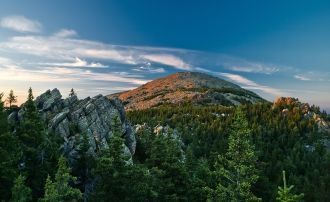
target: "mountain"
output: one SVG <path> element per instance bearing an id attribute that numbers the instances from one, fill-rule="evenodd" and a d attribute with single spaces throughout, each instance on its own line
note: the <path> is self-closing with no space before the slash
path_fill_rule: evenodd
<path id="1" fill-rule="evenodd" d="M 126 110 L 139 110 L 146 109 L 163 104 L 178 104 L 188 102 L 203 104 L 220 104 L 228 106 L 249 103 L 263 102 L 266 101 L 256 94 L 237 85 L 216 77 L 207 74 L 195 72 L 179 72 L 163 78 L 160 78 L 147 83 L 137 88 L 132 90 L 114 94 L 108 96 L 108 98 L 119 98 L 123 103 Z"/>

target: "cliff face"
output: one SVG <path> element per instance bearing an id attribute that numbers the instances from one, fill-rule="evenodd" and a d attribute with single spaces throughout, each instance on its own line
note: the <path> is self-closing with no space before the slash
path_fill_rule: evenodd
<path id="1" fill-rule="evenodd" d="M 132 90 L 107 96 L 110 98 L 118 98 L 123 101 L 126 110 L 135 110 L 146 109 L 157 106 L 161 104 L 178 104 L 186 102 L 190 102 L 202 104 L 238 105 L 244 103 L 252 103 L 265 101 L 263 99 L 253 92 L 246 90 L 232 83 L 210 75 L 194 72 L 179 72 L 163 78 L 157 79 Z"/>
<path id="2" fill-rule="evenodd" d="M 63 99 L 61 93 L 56 88 L 51 91 L 49 90 L 36 98 L 35 102 L 42 118 L 48 126 L 49 131 L 61 136 L 64 140 L 62 147 L 63 151 L 69 158 L 69 160 L 74 160 L 77 156 L 77 151 L 79 148 L 79 141 L 82 137 L 82 134 L 86 134 L 89 140 L 90 146 L 89 152 L 94 153 L 99 149 L 108 145 L 108 141 L 113 135 L 114 127 L 119 125 L 120 131 L 125 140 L 125 152 L 128 154 L 133 155 L 135 151 L 136 143 L 134 131 L 126 119 L 123 106 L 118 99 L 109 99 L 101 95 L 98 95 L 92 98 L 88 97 L 82 100 L 79 100 L 76 95 Z M 21 109 L 18 113 L 14 113 L 9 116 L 10 121 L 20 120 L 24 111 Z"/>

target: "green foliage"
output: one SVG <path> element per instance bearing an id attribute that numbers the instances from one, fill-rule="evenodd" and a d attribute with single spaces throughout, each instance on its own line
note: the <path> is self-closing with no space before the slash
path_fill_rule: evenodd
<path id="1" fill-rule="evenodd" d="M 129 181 L 128 169 L 128 165 L 129 156 L 125 155 L 124 150 L 124 141 L 121 137 L 120 130 L 120 123 L 119 118 L 114 119 L 113 128 L 113 136 L 110 138 L 109 147 L 99 151 L 99 156 L 96 161 L 96 166 L 93 173 L 97 177 L 98 181 L 97 189 L 93 195 L 93 200 L 104 201 L 108 198 L 111 198 L 116 201 L 119 200 L 123 200 L 127 193 L 128 188 L 124 185 Z"/>
<path id="2" fill-rule="evenodd" d="M 66 160 L 62 155 L 59 159 L 58 164 L 58 169 L 55 176 L 55 180 L 53 183 L 49 175 L 47 178 L 45 188 L 45 197 L 41 200 L 47 202 L 68 201 L 78 201 L 82 199 L 82 194 L 79 189 L 74 188 L 70 186 L 70 183 L 73 183 L 76 179 L 75 177 L 71 176 L 70 171 L 70 170 L 67 165 Z"/>
<path id="3" fill-rule="evenodd" d="M 238 108 L 235 113 L 231 132 L 229 136 L 229 147 L 227 153 L 224 155 L 219 155 L 215 167 L 215 174 L 219 180 L 216 188 L 210 195 L 210 200 L 231 201 L 258 201 L 258 198 L 252 193 L 251 188 L 258 178 L 256 166 L 257 158 L 254 151 L 254 146 L 250 143 L 251 136 L 251 132 L 248 128 L 248 123 L 241 108 Z"/>
<path id="4" fill-rule="evenodd" d="M 302 196 L 293 193 L 304 193 L 304 201 L 330 201 L 330 155 L 324 145 L 329 140 L 330 134 L 325 131 L 319 131 L 316 120 L 304 112 L 296 99 L 293 104 L 284 103 L 274 106 L 269 103 L 256 104 L 237 107 L 227 107 L 219 105 L 201 105 L 190 103 L 178 105 L 161 105 L 156 108 L 139 111 L 131 111 L 126 115 L 133 124 L 142 124 L 142 128 L 136 133 L 137 145 L 135 154 L 132 159 L 124 143 L 122 124 L 119 116 L 113 116 L 111 122 L 112 135 L 106 140 L 108 145 L 104 147 L 97 141 L 95 151 L 91 151 L 92 137 L 82 134 L 76 124 L 70 125 L 70 133 L 76 136 L 76 159 L 71 159 L 72 176 L 63 156 L 58 160 L 61 137 L 46 131 L 46 121 L 42 120 L 34 103 L 32 89 L 29 89 L 28 101 L 23 105 L 21 120 L 14 125 L 7 123 L 7 116 L 14 109 L 5 109 L 1 100 L 0 105 L 0 200 L 9 201 L 12 196 L 13 201 L 29 199 L 36 201 L 43 197 L 43 201 L 73 201 L 82 200 L 82 191 L 84 191 L 84 201 L 206 201 L 254 201 L 261 197 L 264 201 L 287 200 L 300 201 Z M 290 175 L 286 176 L 295 187 L 287 186 L 285 181 L 283 187 L 277 188 L 278 184 L 282 184 L 282 177 L 277 170 L 286 170 Z M 317 107 L 311 105 L 310 112 L 319 114 L 322 119 L 329 119 L 328 115 Z M 156 125 L 164 126 L 166 130 L 154 133 L 154 129 Z M 13 194 L 18 193 L 28 193 L 31 188 L 32 199 L 28 194 Z M 223 97 L 216 98 L 220 103 Z M 222 92 L 231 92 L 223 88 Z M 0 93 L 0 100 L 4 96 Z"/>
<path id="5" fill-rule="evenodd" d="M 10 90 L 10 92 L 7 98 L 7 102 L 8 102 L 10 109 L 12 106 L 12 104 L 17 102 L 17 96 L 15 96 L 13 90 Z"/>
<path id="6" fill-rule="evenodd" d="M 288 187 L 286 183 L 286 178 L 285 171 L 283 171 L 283 187 L 278 187 L 278 191 L 277 201 L 284 202 L 295 202 L 302 201 L 304 194 L 298 194 L 300 195 L 294 194 L 292 193 L 292 189 L 295 187 L 292 185 L 291 185 Z"/>
<path id="7" fill-rule="evenodd" d="M 4 93 L 0 93 L 0 163 L 0 200 L 4 200 L 8 201 L 10 197 L 10 191 L 13 185 L 13 180 L 17 177 L 18 173 L 17 167 L 19 158 L 20 151 L 19 150 L 17 138 L 9 132 L 9 125 L 7 121 L 7 114 L 4 110 L 4 104 L 2 100 L 3 94 Z"/>
<path id="8" fill-rule="evenodd" d="M 250 143 L 257 149 L 254 153 L 258 160 L 256 166 L 259 178 L 251 187 L 252 192 L 258 197 L 266 201 L 276 201 L 277 187 L 281 182 L 282 176 L 277 172 L 284 169 L 292 173 L 289 177 L 291 182 L 295 184 L 295 190 L 303 192 L 305 201 L 330 201 L 330 175 L 329 171 L 330 163 L 330 156 L 323 143 L 329 141 L 330 133 L 320 132 L 314 119 L 304 115 L 303 109 L 290 105 L 274 107 L 269 102 L 261 104 L 247 105 L 242 107 L 247 119 L 250 132 Z M 164 105 L 146 110 L 130 111 L 126 115 L 133 124 L 146 124 L 146 129 L 137 132 L 137 148 L 134 160 L 140 163 L 145 163 L 149 156 L 154 137 L 150 131 L 157 125 L 168 125 L 178 131 L 179 137 L 185 145 L 183 149 L 187 160 L 186 165 L 189 176 L 186 180 L 190 187 L 186 195 L 193 196 L 205 202 L 205 192 L 210 190 L 205 187 L 215 190 L 218 184 L 214 175 L 215 167 L 219 155 L 225 157 L 227 151 L 233 114 L 235 108 L 216 105 L 208 106 L 202 106 L 187 103 L 182 105 Z M 311 110 L 316 113 L 320 110 L 312 106 Z M 285 113 L 281 112 L 285 109 L 289 110 Z M 322 113 L 323 118 L 329 116 Z M 160 153 L 158 158 L 162 158 Z"/>
<path id="9" fill-rule="evenodd" d="M 21 151 L 21 155 L 19 164 L 20 166 L 20 170 L 26 175 L 28 184 L 32 190 L 33 198 L 35 199 L 43 195 L 43 186 L 48 174 L 53 174 L 53 167 L 55 167 L 58 155 L 58 147 L 57 142 L 55 137 L 50 134 L 48 136 L 46 129 L 45 124 L 39 115 L 35 104 L 33 100 L 34 99 L 31 87 L 28 93 L 28 99 L 23 107 L 24 111 L 22 120 L 19 124 L 15 126 L 15 134 L 18 139 L 19 145 Z"/>
<path id="10" fill-rule="evenodd" d="M 25 202 L 32 201 L 31 189 L 25 185 L 25 181 L 26 179 L 24 176 L 20 175 L 15 179 L 14 185 L 12 189 L 12 196 L 11 201 L 16 202 Z"/>
<path id="11" fill-rule="evenodd" d="M 173 136 L 173 131 L 169 130 L 166 134 L 159 134 L 155 136 L 150 146 L 151 147 L 147 154 L 149 157 L 146 161 L 147 166 L 154 171 L 154 176 L 157 181 L 157 186 L 155 191 L 158 193 L 159 200 L 172 201 L 178 201 L 187 200 L 186 192 L 188 189 L 188 174 L 185 167 L 184 163 L 184 159 L 183 152 L 181 149 L 180 143 Z"/>
<path id="12" fill-rule="evenodd" d="M 113 128 L 115 129 L 113 135 L 109 141 L 109 147 L 101 150 L 97 159 L 96 160 L 96 166 L 93 170 L 94 177 L 97 179 L 97 187 L 94 193 L 92 193 L 92 200 L 97 201 L 108 201 L 110 198 L 114 201 L 138 201 L 153 200 L 157 195 L 153 188 L 156 184 L 152 172 L 147 169 L 143 164 L 132 164 L 129 156 L 124 153 L 124 141 L 121 137 L 120 129 L 118 119 L 114 124 Z"/>
<path id="13" fill-rule="evenodd" d="M 85 185 L 90 181 L 92 181 L 92 168 L 93 170 L 95 164 L 95 160 L 93 155 L 90 150 L 89 152 L 90 145 L 88 137 L 84 132 L 78 144 L 79 145 L 78 150 L 78 158 L 73 166 L 72 171 L 73 175 L 78 177 L 77 178 L 78 184 L 76 183 L 80 190 L 85 190 Z"/>

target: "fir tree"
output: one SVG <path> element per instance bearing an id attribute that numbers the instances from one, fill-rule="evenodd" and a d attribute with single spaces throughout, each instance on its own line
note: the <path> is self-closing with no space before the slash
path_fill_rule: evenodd
<path id="1" fill-rule="evenodd" d="M 99 180 L 96 192 L 93 194 L 94 200 L 104 201 L 105 199 L 110 198 L 114 200 L 114 201 L 123 200 L 124 197 L 128 196 L 127 191 L 130 189 L 127 187 L 129 179 L 128 168 L 127 162 L 130 158 L 124 154 L 123 139 L 115 134 L 109 141 L 109 147 L 101 150 L 98 158 L 96 163 L 96 167 L 93 173 Z"/>
<path id="2" fill-rule="evenodd" d="M 156 183 L 155 191 L 157 191 L 158 196 L 157 200 L 174 201 L 181 201 L 187 200 L 185 193 L 187 192 L 188 184 L 188 173 L 184 164 L 184 159 L 183 152 L 180 145 L 179 141 L 174 137 L 173 130 L 169 129 L 166 134 L 158 134 L 152 142 L 151 147 L 149 151 L 149 158 L 145 161 L 153 173 Z"/>
<path id="3" fill-rule="evenodd" d="M 22 121 L 17 127 L 16 132 L 22 152 L 20 163 L 20 168 L 25 174 L 27 178 L 27 181 L 32 190 L 33 197 L 37 198 L 41 196 L 43 192 L 43 184 L 46 179 L 48 171 L 47 170 L 47 162 L 45 145 L 46 141 L 46 132 L 45 128 L 44 123 L 39 116 L 34 100 L 32 90 L 30 87 L 28 94 L 28 98 L 26 102 L 23 107 L 24 112 Z"/>
<path id="4" fill-rule="evenodd" d="M 24 176 L 20 175 L 15 179 L 14 185 L 12 189 L 12 196 L 11 201 L 16 202 L 25 202 L 32 201 L 31 189 L 25 185 L 25 181 L 26 179 Z"/>
<path id="5" fill-rule="evenodd" d="M 12 104 L 17 102 L 17 96 L 15 96 L 13 90 L 10 90 L 10 92 L 7 98 L 7 102 L 8 102 L 10 109 L 12 105 Z"/>
<path id="6" fill-rule="evenodd" d="M 296 194 L 292 193 L 292 189 L 295 187 L 293 185 L 287 186 L 285 171 L 282 172 L 283 176 L 283 187 L 278 187 L 278 194 L 276 200 L 282 202 L 295 202 L 302 201 L 304 194 Z"/>
<path id="7" fill-rule="evenodd" d="M 77 180 L 79 183 L 78 185 L 81 190 L 86 190 L 84 186 L 88 183 L 89 180 L 92 180 L 92 170 L 94 167 L 95 163 L 95 159 L 90 150 L 89 152 L 90 145 L 88 137 L 85 132 L 84 134 L 83 132 L 80 142 L 78 150 L 78 158 L 75 164 L 74 165 L 72 172 L 73 172 L 74 176 L 77 176 Z"/>
<path id="8" fill-rule="evenodd" d="M 67 165 L 66 159 L 62 156 L 59 159 L 58 164 L 58 168 L 57 172 L 55 176 L 55 180 L 53 183 L 49 175 L 47 178 L 45 188 L 45 197 L 41 200 L 46 202 L 65 201 L 77 201 L 82 199 L 82 194 L 79 189 L 78 189 L 71 187 L 69 183 L 72 183 L 77 179 L 70 174 L 70 170 Z"/>
<path id="9" fill-rule="evenodd" d="M 256 161 L 257 159 L 254 152 L 254 147 L 250 141 L 251 136 L 251 132 L 248 127 L 248 122 L 241 108 L 238 108 L 234 116 L 231 132 L 229 138 L 229 147 L 227 153 L 224 155 L 219 155 L 218 160 L 215 165 L 216 171 L 215 171 L 219 181 L 215 191 L 211 193 L 209 198 L 212 200 L 228 201 L 256 201 L 259 199 L 251 192 L 251 187 L 258 179 L 256 166 Z"/>

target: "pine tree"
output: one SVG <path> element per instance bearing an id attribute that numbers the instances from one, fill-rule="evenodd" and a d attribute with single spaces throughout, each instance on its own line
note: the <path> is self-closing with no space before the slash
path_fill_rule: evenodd
<path id="1" fill-rule="evenodd" d="M 17 96 L 15 96 L 13 90 L 10 90 L 10 92 L 7 98 L 7 102 L 8 102 L 10 109 L 12 105 L 12 104 L 17 102 Z"/>
<path id="2" fill-rule="evenodd" d="M 24 176 L 20 175 L 15 179 L 14 185 L 12 189 L 12 196 L 11 201 L 16 202 L 25 202 L 32 201 L 31 189 L 25 185 L 25 181 L 26 179 Z"/>
<path id="3" fill-rule="evenodd" d="M 55 180 L 53 183 L 49 175 L 47 178 L 45 188 L 45 197 L 41 200 L 46 202 L 67 201 L 77 201 L 82 199 L 82 194 L 79 189 L 78 189 L 71 187 L 69 183 L 72 183 L 77 179 L 70 174 L 70 170 L 67 165 L 66 159 L 62 156 L 59 159 L 58 164 L 58 168 L 57 172 L 55 176 Z"/>
<path id="4" fill-rule="evenodd" d="M 248 127 L 248 122 L 241 108 L 238 108 L 234 116 L 231 132 L 229 138 L 229 147 L 227 153 L 224 155 L 219 155 L 218 160 L 215 165 L 216 171 L 215 171 L 219 181 L 215 191 L 209 195 L 210 200 L 214 200 L 214 198 L 221 201 L 258 201 L 258 199 L 251 191 L 252 185 L 258 180 L 256 165 L 257 159 L 254 152 L 254 147 L 250 141 L 251 136 L 251 132 Z"/>
<path id="5" fill-rule="evenodd" d="M 278 192 L 277 201 L 284 202 L 295 202 L 302 201 L 304 194 L 296 194 L 292 193 L 292 189 L 295 187 L 293 185 L 287 186 L 285 171 L 282 172 L 283 176 L 283 187 L 278 187 Z"/>

